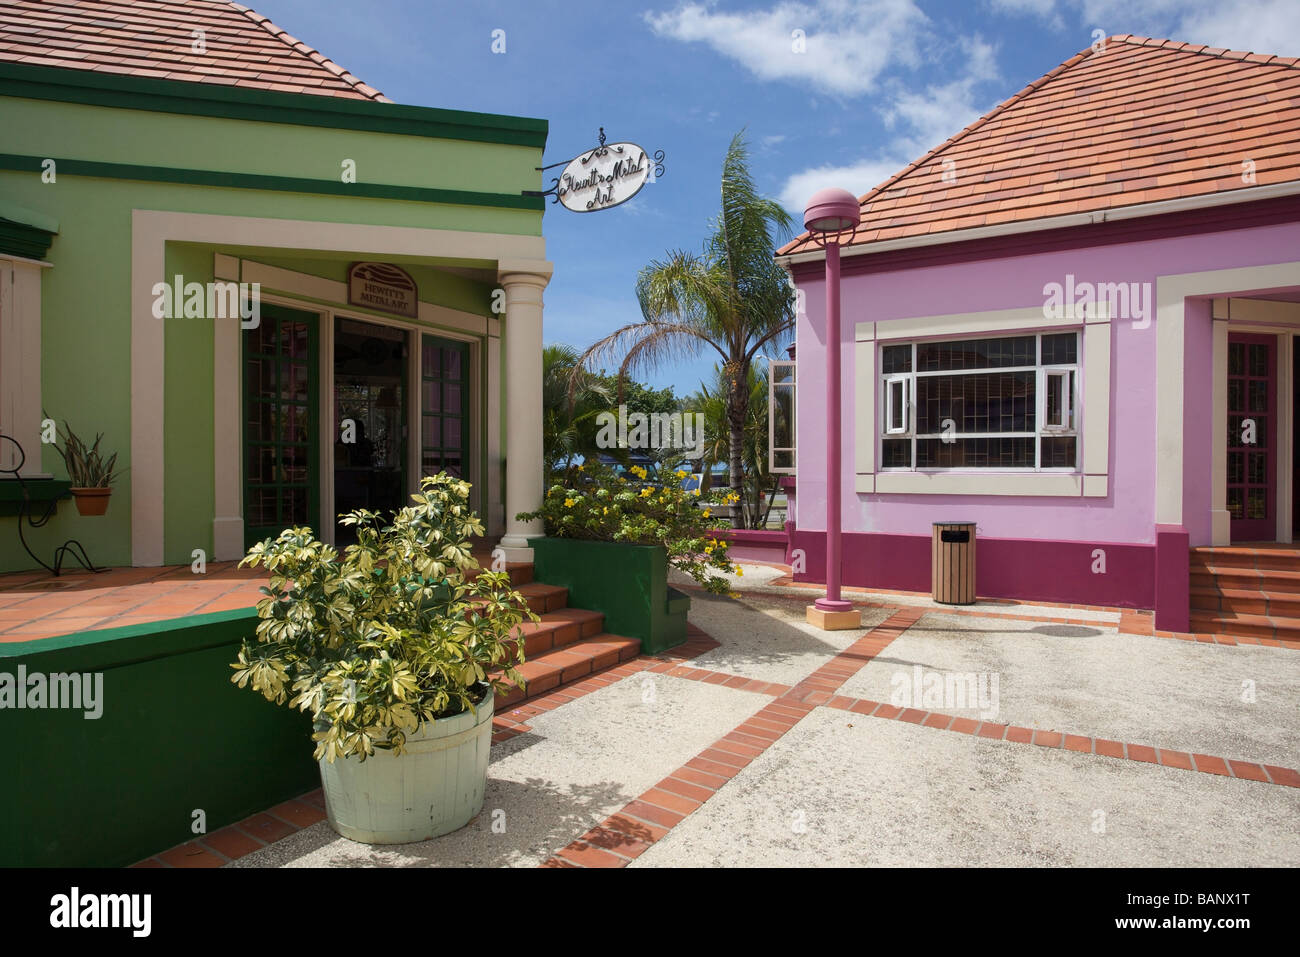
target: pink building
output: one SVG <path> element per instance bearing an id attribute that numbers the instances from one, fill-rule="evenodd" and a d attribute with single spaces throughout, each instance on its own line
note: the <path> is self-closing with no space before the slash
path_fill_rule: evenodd
<path id="1" fill-rule="evenodd" d="M 977 522 L 979 595 L 1156 609 L 1156 628 L 1186 632 L 1285 629 L 1300 613 L 1268 590 L 1300 578 L 1300 553 L 1282 552 L 1300 537 L 1300 385 L 1300 62 L 1123 35 L 1077 55 L 861 198 L 862 224 L 842 250 L 842 488 L 844 584 L 928 591 L 932 521 Z M 803 235 L 778 252 L 803 295 L 797 329 L 797 497 L 787 555 L 802 548 L 807 581 L 825 581 L 825 399 L 815 384 L 826 365 L 824 252 Z M 1281 544 L 1238 551 L 1226 547 L 1245 542 Z"/>

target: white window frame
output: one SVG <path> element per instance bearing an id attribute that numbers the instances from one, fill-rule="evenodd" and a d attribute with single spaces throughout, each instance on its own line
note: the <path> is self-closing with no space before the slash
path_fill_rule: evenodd
<path id="1" fill-rule="evenodd" d="M 797 426 L 797 360 L 784 360 L 770 359 L 769 363 L 768 384 L 768 440 L 769 456 L 768 469 L 771 474 L 796 474 Z M 792 444 L 788 447 L 783 446 L 778 448 L 775 444 L 776 394 L 778 388 L 788 388 L 791 394 L 790 411 L 790 438 Z M 777 452 L 790 452 L 790 467 L 776 467 L 776 456 Z M 785 382 L 778 382 L 777 371 L 782 368 L 789 368 L 790 379 Z"/>
<path id="2" fill-rule="evenodd" d="M 1040 368 L 1037 390 L 1040 397 L 1038 415 L 1040 432 L 1061 435 L 1077 434 L 1077 404 L 1076 397 L 1078 378 L 1076 366 L 1045 366 Z M 1062 403 L 1063 421 L 1059 423 L 1050 422 L 1048 414 L 1048 403 L 1051 380 L 1055 378 L 1064 380 L 1062 391 Z"/>
<path id="3" fill-rule="evenodd" d="M 881 418 L 878 432 L 877 461 L 883 463 L 884 442 L 906 438 L 910 443 L 910 462 L 909 466 L 879 467 L 882 474 L 953 475 L 1027 475 L 1036 474 L 1081 475 L 1083 460 L 1078 405 L 1075 395 L 1081 376 L 1084 341 L 1082 327 L 1074 327 L 1040 330 L 984 332 L 942 337 L 921 337 L 903 342 L 885 339 L 878 344 L 880 349 L 907 345 L 911 347 L 910 372 L 882 374 Z M 921 468 L 917 466 L 917 443 L 922 440 L 943 438 L 943 432 L 921 434 L 915 430 L 914 380 L 918 378 L 999 373 L 1035 372 L 1035 416 L 1036 428 L 1034 432 L 986 432 L 959 435 L 959 438 L 1034 438 L 1034 462 L 1033 466 L 984 468 Z M 917 371 L 917 345 L 927 342 L 957 342 L 978 339 L 1023 338 L 1033 335 L 1035 342 L 1035 364 L 974 370 Z M 1074 387 L 1067 389 L 1068 413 L 1066 427 L 1046 427 L 1046 381 L 1050 374 L 1073 374 Z M 1068 467 L 1045 467 L 1041 465 L 1042 439 L 1076 436 L 1076 463 Z M 1076 335 L 1076 362 L 1043 365 L 1039 362 L 1042 352 L 1042 336 L 1069 334 Z M 908 403 L 906 431 L 892 427 L 894 405 L 892 385 L 900 380 L 904 382 L 904 392 Z"/>
<path id="4" fill-rule="evenodd" d="M 883 434 L 893 437 L 912 437 L 914 404 L 911 397 L 912 383 L 912 373 L 898 373 L 884 376 L 882 380 L 883 390 L 882 408 L 884 413 L 882 424 Z M 895 399 L 895 386 L 901 394 L 902 422 L 898 427 L 893 424 L 896 416 L 898 400 Z"/>

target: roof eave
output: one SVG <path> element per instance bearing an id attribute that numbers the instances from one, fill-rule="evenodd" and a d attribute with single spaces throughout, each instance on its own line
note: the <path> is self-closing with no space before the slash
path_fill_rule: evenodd
<path id="1" fill-rule="evenodd" d="M 1111 222 L 1185 211 L 1210 208 L 1290 196 L 1300 195 L 1300 180 L 1210 194 L 1046 218 L 887 240 L 841 247 L 841 257 L 856 257 L 891 251 L 943 245 L 1106 222 Z M 775 260 L 784 267 L 825 260 L 825 250 L 819 248 L 800 252 L 776 255 Z"/>

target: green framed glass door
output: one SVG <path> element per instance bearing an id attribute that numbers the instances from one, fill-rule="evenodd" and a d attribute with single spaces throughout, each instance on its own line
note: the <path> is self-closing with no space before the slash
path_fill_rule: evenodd
<path id="1" fill-rule="evenodd" d="M 317 527 L 320 513 L 319 482 L 319 404 L 318 381 L 319 315 L 274 304 L 262 303 L 260 325 L 243 333 L 243 398 L 244 510 L 245 548 L 292 526 Z"/>
<path id="2" fill-rule="evenodd" d="M 421 354 L 421 474 L 426 477 L 444 471 L 456 478 L 469 477 L 469 344 L 423 334 Z"/>
<path id="3" fill-rule="evenodd" d="M 341 316 L 336 318 L 333 343 L 334 467 L 334 516 L 366 508 L 387 515 L 407 505 L 407 400 L 408 332 L 403 329 Z M 355 528 L 336 523 L 335 544 L 343 546 L 356 542 Z"/>

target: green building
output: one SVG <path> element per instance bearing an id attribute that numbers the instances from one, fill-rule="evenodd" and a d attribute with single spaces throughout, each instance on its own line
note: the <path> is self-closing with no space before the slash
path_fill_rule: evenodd
<path id="1" fill-rule="evenodd" d="M 512 559 L 526 557 L 526 538 L 540 530 L 507 517 L 540 503 L 542 293 L 552 272 L 542 235 L 543 201 L 538 195 L 546 121 L 396 104 L 248 8 L 228 2 L 119 2 L 7 5 L 0 29 L 0 430 L 27 450 L 22 475 L 36 505 L 67 494 L 65 465 L 41 434 L 51 419 L 116 451 L 122 474 L 104 517 L 83 517 L 65 496 L 48 526 L 26 534 L 43 561 L 63 539 L 80 539 L 96 564 L 148 566 L 240 558 L 248 544 L 291 524 L 312 525 L 325 540 L 344 540 L 333 516 L 352 507 L 398 508 L 424 475 L 446 469 L 473 482 L 479 512 Z M 36 567 L 17 539 L 18 482 L 0 472 L 0 572 Z M 0 470 L 17 465 L 15 446 L 0 441 Z"/>

